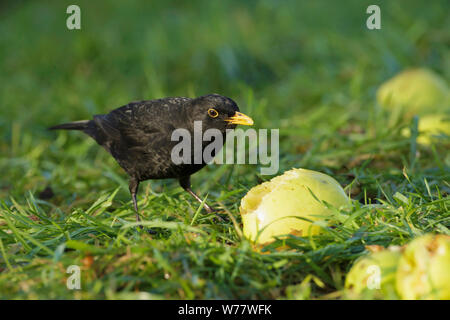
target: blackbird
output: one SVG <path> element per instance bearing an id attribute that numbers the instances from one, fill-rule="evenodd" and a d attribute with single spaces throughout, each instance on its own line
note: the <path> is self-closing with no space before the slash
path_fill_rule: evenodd
<path id="1" fill-rule="evenodd" d="M 222 134 L 224 144 L 227 129 L 234 129 L 237 124 L 252 125 L 254 121 L 249 117 L 239 112 L 237 104 L 230 98 L 216 94 L 210 94 L 196 98 L 176 97 L 132 102 L 103 115 L 94 115 L 93 120 L 85 120 L 61 124 L 48 128 L 52 130 L 61 129 L 82 131 L 91 137 L 100 145 L 109 152 L 129 176 L 129 187 L 136 215 L 137 222 L 141 221 L 138 209 L 136 196 L 140 182 L 151 179 L 161 179 L 174 178 L 179 180 L 180 186 L 201 203 L 201 198 L 191 190 L 190 176 L 204 167 L 207 163 L 203 161 L 177 164 L 172 159 L 171 155 L 173 147 L 179 142 L 171 139 L 173 131 L 177 129 L 185 129 L 194 137 L 194 121 L 201 121 L 202 132 L 208 129 L 218 129 Z M 191 147 L 191 154 L 194 159 L 194 149 L 203 151 L 207 144 L 202 141 L 202 148 Z M 208 213 L 214 213 L 213 209 L 205 203 L 204 207 Z"/>

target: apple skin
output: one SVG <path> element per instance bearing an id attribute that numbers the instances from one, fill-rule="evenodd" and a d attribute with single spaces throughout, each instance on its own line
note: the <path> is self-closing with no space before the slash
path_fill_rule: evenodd
<path id="1" fill-rule="evenodd" d="M 298 218 L 303 218 L 315 221 L 331 214 L 332 209 L 326 206 L 325 202 L 336 208 L 350 204 L 349 198 L 336 180 L 325 174 L 310 170 L 294 168 L 268 181 L 254 187 L 241 199 L 240 211 L 242 218 L 244 235 L 258 244 L 265 244 L 273 241 L 275 236 L 279 236 L 291 233 L 295 235 L 304 236 L 319 234 L 321 227 L 310 222 Z"/>
<path id="2" fill-rule="evenodd" d="M 449 109 L 450 105 L 450 96 L 447 84 L 441 77 L 431 70 L 423 68 L 409 69 L 401 72 L 381 85 L 378 90 L 376 95 L 378 103 L 384 108 L 388 110 L 392 110 L 392 108 L 404 108 L 407 115 L 425 114 L 429 113 L 438 112 Z"/>
<path id="3" fill-rule="evenodd" d="M 346 277 L 345 284 L 345 288 L 346 298 L 353 299 L 399 299 L 395 286 L 397 266 L 402 254 L 399 247 L 392 247 L 378 252 L 371 253 L 356 260 Z M 374 279 L 379 275 L 379 286 L 374 288 Z"/>
<path id="4" fill-rule="evenodd" d="M 444 235 L 436 235 L 428 234 L 413 240 L 406 248 L 399 262 L 396 277 L 396 285 L 397 291 L 402 299 L 411 300 L 425 299 L 428 300 L 450 300 L 450 236 Z"/>
<path id="5" fill-rule="evenodd" d="M 417 139 L 417 142 L 423 145 L 430 145 L 433 140 L 437 138 L 443 134 L 449 136 L 450 136 L 450 115 L 438 114 L 431 114 L 419 118 L 418 127 L 419 135 Z M 401 132 L 403 136 L 408 137 L 411 135 L 410 128 L 406 128 Z"/>

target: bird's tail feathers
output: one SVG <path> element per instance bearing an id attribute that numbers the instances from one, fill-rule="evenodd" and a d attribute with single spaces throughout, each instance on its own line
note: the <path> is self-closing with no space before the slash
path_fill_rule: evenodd
<path id="1" fill-rule="evenodd" d="M 68 130 L 84 130 L 88 128 L 88 124 L 90 120 L 80 120 L 82 121 L 78 121 L 67 123 L 62 124 L 54 126 L 47 128 L 50 130 L 57 130 L 61 129 Z"/>

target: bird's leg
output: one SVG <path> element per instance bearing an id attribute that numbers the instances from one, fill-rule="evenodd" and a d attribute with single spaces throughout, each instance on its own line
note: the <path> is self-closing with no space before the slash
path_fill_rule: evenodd
<path id="1" fill-rule="evenodd" d="M 140 214 L 139 214 L 137 202 L 137 194 L 139 185 L 139 181 L 133 178 L 131 178 L 129 182 L 129 188 L 132 198 L 136 216 L 136 220 L 139 224 L 141 221 Z M 156 232 L 154 230 L 150 229 L 146 229 L 146 231 L 150 234 L 156 234 Z M 141 230 L 144 228 L 141 226 L 139 226 L 139 229 Z"/>
<path id="2" fill-rule="evenodd" d="M 198 195 L 193 192 L 191 188 L 186 188 L 185 190 L 191 195 L 200 203 L 204 202 L 203 201 Z M 203 205 L 205 209 L 209 214 L 214 213 L 214 211 L 208 204 L 204 203 Z"/>
<path id="3" fill-rule="evenodd" d="M 180 178 L 179 182 L 182 188 L 186 191 L 192 196 L 199 202 L 201 203 L 204 201 L 196 194 L 195 194 L 191 188 L 190 177 L 188 176 L 186 177 Z M 203 205 L 205 209 L 209 214 L 213 213 L 222 221 L 224 221 L 224 219 L 217 214 L 214 209 L 213 209 L 205 202 Z"/>
<path id="4" fill-rule="evenodd" d="M 136 220 L 137 222 L 141 222 L 141 220 L 138 209 L 137 200 L 137 194 L 139 185 L 139 181 L 133 178 L 131 178 L 129 182 L 129 188 L 132 198 L 136 216 Z"/>

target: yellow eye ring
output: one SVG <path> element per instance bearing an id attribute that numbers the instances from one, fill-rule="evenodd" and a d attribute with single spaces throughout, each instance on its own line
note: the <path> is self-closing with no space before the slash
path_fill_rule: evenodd
<path id="1" fill-rule="evenodd" d="M 213 118 L 216 118 L 217 117 L 219 113 L 214 108 L 210 108 L 209 110 L 208 108 L 208 115 Z"/>

